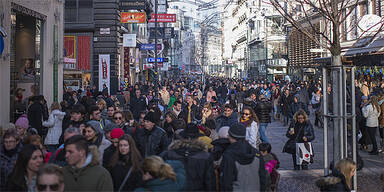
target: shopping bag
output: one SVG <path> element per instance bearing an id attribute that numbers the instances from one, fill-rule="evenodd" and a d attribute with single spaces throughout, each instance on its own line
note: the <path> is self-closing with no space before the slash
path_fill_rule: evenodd
<path id="1" fill-rule="evenodd" d="M 311 142 L 307 142 L 303 143 L 296 143 L 296 164 L 301 166 L 304 161 L 308 163 L 306 164 L 309 164 L 313 163 L 313 150 L 312 143 Z"/>

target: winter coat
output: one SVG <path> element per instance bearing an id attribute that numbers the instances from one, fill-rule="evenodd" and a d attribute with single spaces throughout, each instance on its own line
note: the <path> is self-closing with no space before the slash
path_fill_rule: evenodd
<path id="1" fill-rule="evenodd" d="M 113 181 L 114 191 L 118 191 L 122 184 L 129 171 L 132 167 L 131 163 L 127 165 L 126 161 L 123 159 L 127 157 L 125 156 L 120 156 L 118 161 L 114 167 L 108 168 L 108 170 L 110 173 Z M 121 191 L 132 191 L 136 188 L 142 185 L 142 173 L 138 170 L 132 170 L 128 178 Z"/>
<path id="2" fill-rule="evenodd" d="M 103 156 L 105 149 L 107 149 L 112 143 L 103 136 L 102 140 L 99 146 L 98 145 L 99 158 L 99 162 L 103 162 Z"/>
<path id="3" fill-rule="evenodd" d="M 186 175 L 183 164 L 179 161 L 169 161 L 169 160 L 165 162 L 168 163 L 173 169 L 176 175 L 176 181 L 169 179 L 161 180 L 158 178 L 153 179 L 146 182 L 143 188 L 137 188 L 135 191 L 145 192 L 150 191 L 184 191 L 186 183 Z"/>
<path id="4" fill-rule="evenodd" d="M 165 131 L 161 128 L 156 126 L 150 131 L 144 128 L 138 129 L 137 129 L 134 137 L 136 142 L 137 147 L 141 153 L 142 156 L 145 157 L 153 155 L 158 155 L 167 149 L 168 145 L 169 145 L 167 135 Z"/>
<path id="5" fill-rule="evenodd" d="M 202 119 L 202 115 L 201 111 L 197 105 L 193 104 L 192 103 L 191 110 L 191 122 L 198 121 Z M 178 117 L 184 119 L 184 120 L 187 124 L 188 116 L 188 108 L 186 105 L 182 110 Z"/>
<path id="6" fill-rule="evenodd" d="M 375 108 L 374 108 L 372 104 L 367 104 L 369 105 L 365 105 L 362 109 L 362 113 L 363 115 L 366 119 L 366 126 L 368 127 L 377 128 L 379 125 L 379 121 L 378 121 L 380 114 L 380 112 Z"/>
<path id="7" fill-rule="evenodd" d="M 112 143 L 108 148 L 105 149 L 103 155 L 103 159 L 102 163 L 103 167 L 107 167 L 110 162 L 111 159 L 113 155 L 117 149 Z"/>
<path id="8" fill-rule="evenodd" d="M 288 148 L 296 149 L 296 143 L 304 143 L 303 137 L 305 136 L 307 138 L 307 142 L 310 142 L 314 140 L 315 139 L 314 130 L 312 124 L 309 122 L 311 121 L 308 121 L 302 124 L 291 122 L 291 123 L 287 130 L 286 135 L 289 139 L 286 143 L 283 149 L 283 152 L 294 154 L 296 152 L 290 151 L 289 152 Z M 291 128 L 294 128 L 294 134 L 292 135 L 289 133 Z"/>
<path id="9" fill-rule="evenodd" d="M 7 187 L 8 176 L 10 175 L 13 169 L 17 159 L 18 155 L 19 151 L 20 152 L 23 145 L 20 142 L 14 149 L 8 152 L 7 153 L 3 144 L 0 147 L 0 191 L 6 191 Z"/>
<path id="10" fill-rule="evenodd" d="M 53 110 L 49 116 L 49 117 L 48 121 L 45 121 L 41 124 L 45 127 L 49 128 L 48 131 L 48 133 L 45 139 L 44 144 L 47 145 L 55 145 L 59 144 L 59 139 L 62 133 L 62 121 L 66 113 L 56 109 L 57 110 Z"/>
<path id="11" fill-rule="evenodd" d="M 224 152 L 230 144 L 229 139 L 227 138 L 220 138 L 218 139 L 211 142 L 213 143 L 211 143 L 214 147 L 211 153 L 212 157 L 213 157 L 214 161 L 218 161 L 222 156 Z"/>
<path id="12" fill-rule="evenodd" d="M 220 166 L 220 191 L 265 191 L 270 186 L 267 186 L 267 171 L 265 170 L 265 166 L 262 155 L 245 140 L 240 140 L 234 143 L 233 143 L 225 150 Z"/>
<path id="13" fill-rule="evenodd" d="M 169 146 L 169 150 L 161 154 L 164 160 L 178 160 L 183 163 L 185 168 L 186 174 L 186 191 L 214 191 L 216 188 L 216 184 L 214 172 L 213 159 L 207 151 L 208 151 L 207 145 L 197 139 L 192 140 L 177 140 Z"/>
<path id="14" fill-rule="evenodd" d="M 320 191 L 325 192 L 333 191 L 342 192 L 349 192 L 351 191 L 347 184 L 346 183 L 346 179 L 344 175 L 338 171 L 337 170 L 333 170 L 331 175 L 322 178 L 316 181 L 316 186 L 319 187 Z"/>
<path id="15" fill-rule="evenodd" d="M 286 96 L 284 93 L 280 98 L 282 112 L 284 116 L 288 116 L 289 112 L 289 107 L 293 100 L 292 96 L 290 95 Z"/>
<path id="16" fill-rule="evenodd" d="M 34 128 L 38 131 L 39 135 L 42 135 L 43 131 L 42 123 L 43 117 L 43 107 L 41 103 L 35 102 L 28 108 L 28 114 L 27 114 L 30 127 Z"/>
<path id="17" fill-rule="evenodd" d="M 258 149 L 259 145 L 261 142 L 259 131 L 259 126 L 257 122 L 253 121 L 252 122 L 249 127 L 248 125 L 246 128 L 246 141 L 248 141 L 250 145 L 256 149 Z"/>
<path id="18" fill-rule="evenodd" d="M 65 187 L 65 191 L 113 191 L 113 182 L 109 172 L 99 164 L 99 158 L 97 152 L 97 148 L 91 145 L 89 148 L 90 151 L 87 156 L 85 163 L 82 168 L 78 168 L 73 166 L 68 165 L 63 168 L 64 181 Z"/>
<path id="19" fill-rule="evenodd" d="M 295 113 L 301 109 L 305 111 L 308 116 L 310 113 L 308 109 L 307 105 L 301 102 L 296 102 L 298 103 L 293 102 L 290 106 L 289 113 L 289 118 L 293 118 Z"/>
<path id="20" fill-rule="evenodd" d="M 139 98 L 135 97 L 131 97 L 130 106 L 131 111 L 132 111 L 134 118 L 134 119 L 138 120 L 139 118 L 140 112 L 146 110 L 147 108 L 147 103 L 145 98 L 140 96 Z"/>
<path id="21" fill-rule="evenodd" d="M 269 123 L 271 122 L 271 118 L 270 114 L 273 108 L 271 102 L 270 102 L 265 99 L 259 101 L 256 106 L 254 110 L 256 113 L 256 114 L 260 121 L 260 123 Z"/>
<path id="22" fill-rule="evenodd" d="M 218 131 L 221 127 L 228 126 L 232 125 L 233 124 L 238 122 L 238 117 L 236 112 L 233 112 L 230 117 L 226 117 L 225 115 L 222 115 L 216 118 L 215 123 L 216 121 L 216 130 Z"/>

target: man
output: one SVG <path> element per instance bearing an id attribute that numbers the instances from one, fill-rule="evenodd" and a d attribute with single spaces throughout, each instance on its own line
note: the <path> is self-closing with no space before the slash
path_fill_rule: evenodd
<path id="1" fill-rule="evenodd" d="M 49 160 L 48 162 L 51 163 L 58 165 L 62 167 L 66 166 L 67 164 L 65 160 L 65 155 L 64 144 L 62 144 L 59 148 L 50 155 Z M 66 129 L 63 135 L 64 142 L 66 141 L 73 136 L 77 135 L 81 135 L 80 129 L 79 129 L 75 127 L 71 127 L 71 128 Z"/>
<path id="2" fill-rule="evenodd" d="M 120 128 L 114 128 L 110 133 L 110 141 L 111 141 L 113 145 L 110 145 L 109 147 L 104 150 L 103 157 L 103 166 L 106 167 L 107 167 L 109 162 L 116 150 L 118 146 L 119 138 L 124 135 L 124 131 Z"/>
<path id="3" fill-rule="evenodd" d="M 191 95 L 187 95 L 186 98 L 186 104 L 183 109 L 180 115 L 181 115 L 181 118 L 183 118 L 187 124 L 201 119 L 201 111 L 198 110 L 198 107 L 192 102 L 194 101 Z"/>
<path id="4" fill-rule="evenodd" d="M 215 191 L 216 189 L 213 160 L 211 156 L 208 152 L 208 147 L 204 142 L 199 140 L 200 135 L 197 125 L 191 122 L 180 134 L 183 138 L 175 141 L 169 146 L 169 150 L 161 154 L 164 160 L 178 160 L 182 162 L 186 170 L 187 183 L 186 186 L 185 191 Z"/>
<path id="5" fill-rule="evenodd" d="M 231 126 L 230 125 L 238 122 L 238 118 L 237 113 L 234 113 L 234 110 L 232 105 L 230 104 L 225 104 L 224 106 L 224 110 L 223 115 L 220 116 L 216 118 L 216 128 L 217 132 L 221 127 L 227 126 Z"/>
<path id="6" fill-rule="evenodd" d="M 112 179 L 108 171 L 100 165 L 97 156 L 97 146 L 88 146 L 88 143 L 84 136 L 77 135 L 70 138 L 65 142 L 66 158 L 68 165 L 63 168 L 64 179 L 65 189 L 67 191 L 113 191 L 113 186 Z"/>
<path id="7" fill-rule="evenodd" d="M 44 164 L 39 170 L 36 177 L 36 181 L 35 190 L 39 192 L 47 191 L 51 191 L 64 192 L 64 178 L 62 169 L 58 166 L 53 164 Z"/>
<path id="8" fill-rule="evenodd" d="M 115 106 L 114 105 L 110 105 L 108 106 L 107 107 L 107 118 L 109 121 L 113 121 L 113 117 L 115 110 Z"/>
<path id="9" fill-rule="evenodd" d="M 181 112 L 182 107 L 182 103 L 181 105 L 180 101 L 175 101 L 174 104 L 174 106 L 172 110 L 176 115 L 178 117 Z"/>
<path id="10" fill-rule="evenodd" d="M 139 119 L 140 113 L 141 111 L 145 111 L 147 108 L 147 104 L 146 100 L 142 95 L 141 97 L 141 93 L 140 89 L 137 89 L 136 88 L 134 97 L 131 97 L 130 103 L 130 107 L 131 109 L 135 120 L 138 121 Z"/>
<path id="11" fill-rule="evenodd" d="M 164 104 L 164 105 L 168 105 L 170 100 L 170 95 L 168 91 L 167 90 L 166 86 L 163 86 L 161 90 L 158 92 L 161 94 L 161 98 Z"/>
<path id="12" fill-rule="evenodd" d="M 90 116 L 90 120 L 94 120 L 99 122 L 102 130 L 104 130 L 104 129 L 106 125 L 111 123 L 112 122 L 106 119 L 102 118 L 101 117 L 101 113 L 99 108 L 95 105 L 94 105 L 90 107 L 90 113 L 89 111 Z"/>
<path id="13" fill-rule="evenodd" d="M 36 129 L 37 130 L 39 135 L 42 136 L 43 134 L 43 128 L 42 124 L 43 118 L 43 100 L 44 100 L 43 96 L 34 96 L 30 99 L 32 100 L 32 104 L 29 106 L 28 111 L 28 115 L 27 113 L 29 123 L 31 127 Z"/>
<path id="14" fill-rule="evenodd" d="M 265 166 L 263 158 L 257 149 L 253 148 L 245 139 L 246 133 L 246 128 L 243 124 L 239 123 L 231 124 L 228 134 L 230 145 L 225 149 L 220 166 L 220 191 L 265 191 L 268 189 L 267 182 L 267 171 L 265 170 Z"/>
<path id="15" fill-rule="evenodd" d="M 161 128 L 156 126 L 156 122 L 155 113 L 153 112 L 149 112 L 144 118 L 144 128 L 140 129 L 137 129 L 135 135 L 135 139 L 137 146 L 143 157 L 147 157 L 153 155 L 158 155 L 167 149 L 168 145 L 168 140 L 166 132 Z"/>
<path id="16" fill-rule="evenodd" d="M 272 103 L 266 99 L 264 95 L 262 94 L 260 95 L 259 96 L 259 101 L 256 106 L 255 109 L 256 114 L 260 121 L 260 126 L 259 133 L 260 131 L 260 136 L 263 142 L 265 142 L 269 143 L 268 139 L 266 136 L 265 132 L 268 124 L 271 123 L 271 117 L 270 115 L 273 108 L 272 107 Z"/>

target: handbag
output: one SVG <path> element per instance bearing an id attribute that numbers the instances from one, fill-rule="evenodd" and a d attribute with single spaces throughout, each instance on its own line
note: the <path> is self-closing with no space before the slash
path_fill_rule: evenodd
<path id="1" fill-rule="evenodd" d="M 299 134 L 302 130 L 304 128 L 301 128 L 299 132 L 297 134 L 295 139 L 289 139 L 285 144 L 283 148 L 283 152 L 291 154 L 295 154 L 296 152 L 296 144 Z"/>
<path id="2" fill-rule="evenodd" d="M 312 143 L 310 142 L 306 142 L 302 143 L 296 143 L 296 164 L 299 165 L 303 164 L 303 162 L 306 162 L 308 164 L 312 164 L 313 162 L 313 156 L 314 156 Z"/>
<path id="3" fill-rule="evenodd" d="M 118 190 L 118 192 L 122 191 L 122 190 L 130 175 L 132 171 L 132 167 L 131 167 L 128 172 L 120 186 Z"/>

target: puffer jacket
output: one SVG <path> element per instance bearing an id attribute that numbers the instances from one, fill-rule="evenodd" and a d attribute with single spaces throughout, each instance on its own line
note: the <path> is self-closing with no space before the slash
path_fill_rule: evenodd
<path id="1" fill-rule="evenodd" d="M 0 191 L 6 191 L 7 187 L 8 176 L 9 176 L 13 169 L 19 153 L 20 152 L 23 145 L 22 146 L 21 141 L 13 150 L 8 153 L 5 150 L 4 145 L 1 145 L 0 150 Z"/>
<path id="2" fill-rule="evenodd" d="M 43 122 L 42 125 L 45 127 L 49 128 L 48 131 L 47 135 L 44 142 L 45 145 L 55 145 L 59 144 L 59 139 L 62 133 L 62 122 L 66 113 L 56 109 L 57 110 L 53 110 L 49 116 L 48 120 Z"/>
<path id="3" fill-rule="evenodd" d="M 372 104 L 368 104 L 362 108 L 362 113 L 363 115 L 366 119 L 366 126 L 369 127 L 375 128 L 378 127 L 379 123 L 378 118 L 379 120 L 380 112 L 375 108 L 374 108 Z"/>
<path id="4" fill-rule="evenodd" d="M 88 154 L 85 163 L 81 168 L 77 168 L 73 166 L 68 165 L 63 168 L 64 182 L 66 191 L 113 191 L 113 184 L 112 179 L 109 172 L 99 164 L 99 159 L 97 149 L 98 148 L 94 146 L 90 146 L 89 149 L 90 152 Z"/>
<path id="5" fill-rule="evenodd" d="M 255 110 L 256 114 L 260 121 L 260 123 L 269 123 L 271 122 L 271 118 L 270 114 L 273 108 L 272 105 L 273 104 L 265 99 L 262 99 L 264 100 L 259 101 L 256 106 L 254 110 Z"/>
<path id="6" fill-rule="evenodd" d="M 186 177 L 187 181 L 185 191 L 214 191 L 216 186 L 215 180 L 213 159 L 207 151 L 208 151 L 207 145 L 203 142 L 196 139 L 193 140 L 177 140 L 169 146 L 169 150 L 161 154 L 164 160 L 177 160 L 181 161 L 184 165 L 186 173 Z"/>
<path id="7" fill-rule="evenodd" d="M 348 187 L 346 183 L 346 179 L 344 175 L 338 171 L 337 170 L 333 170 L 331 175 L 322 178 L 316 181 L 316 186 L 319 187 L 320 191 L 325 192 L 331 191 L 344 192 L 349 192 L 351 191 L 349 187 Z"/>
<path id="8" fill-rule="evenodd" d="M 145 157 L 153 155 L 158 155 L 164 151 L 167 150 L 168 144 L 169 146 L 167 135 L 165 131 L 161 128 L 156 126 L 150 131 L 146 130 L 148 129 L 143 128 L 137 129 L 134 137 L 136 142 L 137 147 L 141 153 L 142 156 Z"/>

